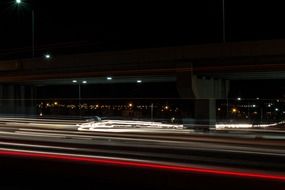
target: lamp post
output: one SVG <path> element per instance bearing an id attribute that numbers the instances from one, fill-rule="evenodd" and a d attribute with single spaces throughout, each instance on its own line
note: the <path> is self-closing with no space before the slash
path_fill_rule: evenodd
<path id="1" fill-rule="evenodd" d="M 31 19 L 32 23 L 32 56 L 34 59 L 35 55 L 35 18 L 34 9 L 32 9 L 31 15 L 32 17 L 32 21 Z M 23 3 L 22 0 L 15 0 L 15 3 L 19 6 Z"/>
<path id="2" fill-rule="evenodd" d="M 154 104 L 152 102 L 150 108 L 151 106 L 151 121 L 153 121 L 153 112 Z"/>
<path id="3" fill-rule="evenodd" d="M 226 40 L 226 26 L 225 21 L 226 23 L 225 16 L 225 0 L 222 0 L 222 26 L 223 24 L 222 29 L 223 35 L 222 33 L 223 37 L 223 41 L 225 44 Z"/>
<path id="4" fill-rule="evenodd" d="M 78 84 L 78 103 L 80 107 L 81 101 L 81 85 L 79 81 L 79 84 L 77 80 L 73 80 L 72 83 L 77 84 Z"/>
<path id="5" fill-rule="evenodd" d="M 80 84 L 80 81 L 74 80 L 73 79 L 72 83 L 77 84 L 78 84 L 78 102 L 80 107 L 81 103 L 81 83 L 83 84 L 83 85 L 89 83 L 85 80 L 81 81 L 81 82 Z"/>

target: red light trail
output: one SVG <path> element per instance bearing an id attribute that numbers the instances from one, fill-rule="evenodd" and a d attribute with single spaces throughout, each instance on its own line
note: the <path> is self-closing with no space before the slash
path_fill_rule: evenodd
<path id="1" fill-rule="evenodd" d="M 49 159 L 66 161 L 81 162 L 96 164 L 101 164 L 114 165 L 126 167 L 133 167 L 142 168 L 168 170 L 168 171 L 185 172 L 196 173 L 212 175 L 217 175 L 233 177 L 249 178 L 267 180 L 272 180 L 285 181 L 285 176 L 279 175 L 274 175 L 258 173 L 240 172 L 225 170 L 220 170 L 203 168 L 172 165 L 160 164 L 152 163 L 148 163 L 136 161 L 128 161 L 116 159 L 98 158 L 87 157 L 71 155 L 66 155 L 46 153 L 41 153 L 16 151 L 12 151 L 0 150 L 0 155 L 3 156 L 24 157 L 26 158 Z"/>

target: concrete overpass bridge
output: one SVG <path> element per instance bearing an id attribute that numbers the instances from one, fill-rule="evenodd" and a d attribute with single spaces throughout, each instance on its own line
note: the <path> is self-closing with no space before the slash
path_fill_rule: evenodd
<path id="1" fill-rule="evenodd" d="M 267 41 L 245 42 L 216 44 L 162 48 L 142 49 L 136 50 L 109 52 L 101 52 L 85 54 L 61 55 L 53 55 L 54 57 L 49 60 L 43 58 L 12 60 L 6 60 L 0 61 L 0 82 L 4 83 L 54 79 L 81 77 L 94 77 L 110 75 L 117 76 L 144 75 L 164 75 L 168 76 L 178 72 L 191 72 L 198 75 L 216 75 L 220 78 L 232 78 L 226 73 L 247 73 L 240 78 L 246 79 L 259 74 L 271 72 L 280 71 L 284 70 L 285 50 L 285 40 L 277 40 L 275 41 Z M 252 76 L 247 74 L 252 72 Z M 278 77 L 283 77 L 279 74 Z"/>
<path id="2" fill-rule="evenodd" d="M 118 79 L 111 82 L 129 82 L 141 77 L 148 82 L 163 82 L 172 81 L 176 82 L 178 91 L 181 98 L 188 98 L 202 100 L 197 102 L 196 118 L 206 118 L 215 121 L 215 100 L 227 98 L 230 88 L 230 80 L 237 80 L 280 79 L 285 79 L 285 40 L 273 40 L 269 41 L 240 42 L 235 43 L 215 44 L 177 47 L 171 47 L 144 49 L 112 52 L 100 52 L 85 54 L 61 55 L 55 55 L 50 59 L 39 58 L 31 59 L 7 60 L 0 61 L 0 83 L 2 84 L 0 90 L 0 98 L 21 99 L 32 99 L 35 97 L 34 90 L 38 85 L 66 84 L 75 79 L 87 79 L 92 83 L 105 83 L 106 76 L 112 76 Z"/>

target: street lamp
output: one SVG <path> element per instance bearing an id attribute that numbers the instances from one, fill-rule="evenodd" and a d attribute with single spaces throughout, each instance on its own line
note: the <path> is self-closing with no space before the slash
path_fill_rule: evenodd
<path id="1" fill-rule="evenodd" d="M 45 59 L 51 59 L 51 55 L 47 53 L 47 54 L 44 55 Z"/>
<path id="2" fill-rule="evenodd" d="M 222 18 L 223 26 L 222 30 L 223 34 L 223 41 L 225 44 L 226 40 L 226 26 L 225 11 L 225 0 L 222 0 Z"/>
<path id="3" fill-rule="evenodd" d="M 81 86 L 79 81 L 79 84 L 77 80 L 72 80 L 72 83 L 77 84 L 78 84 L 78 101 L 80 107 L 81 101 Z"/>
<path id="4" fill-rule="evenodd" d="M 78 84 L 78 102 L 80 107 L 81 101 L 81 83 L 84 84 L 85 84 L 89 83 L 85 80 L 81 81 L 81 82 L 80 84 L 80 81 L 74 80 L 72 80 L 73 85 L 74 84 Z"/>
<path id="5" fill-rule="evenodd" d="M 34 13 L 34 9 L 32 9 L 32 57 L 36 56 L 35 55 L 35 21 L 34 16 L 35 18 Z M 20 4 L 24 3 L 21 1 L 23 0 L 16 0 L 15 3 L 20 6 Z"/>

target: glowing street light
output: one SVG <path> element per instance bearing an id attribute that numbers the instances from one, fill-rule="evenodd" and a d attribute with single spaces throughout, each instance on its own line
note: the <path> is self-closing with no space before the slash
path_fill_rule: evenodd
<path id="1" fill-rule="evenodd" d="M 20 0 L 16 0 L 16 4 L 21 4 L 23 2 Z"/>
<path id="2" fill-rule="evenodd" d="M 50 54 L 46 54 L 43 56 L 47 59 L 50 59 L 51 57 L 51 55 Z"/>
<path id="3" fill-rule="evenodd" d="M 87 84 L 87 81 L 86 80 L 82 81 L 78 81 L 74 79 L 73 81 L 72 79 L 72 83 L 77 84 L 78 84 L 78 100 L 79 106 L 81 103 L 81 82 L 83 84 Z"/>
<path id="4" fill-rule="evenodd" d="M 112 80 L 112 77 L 107 77 L 107 80 Z"/>

